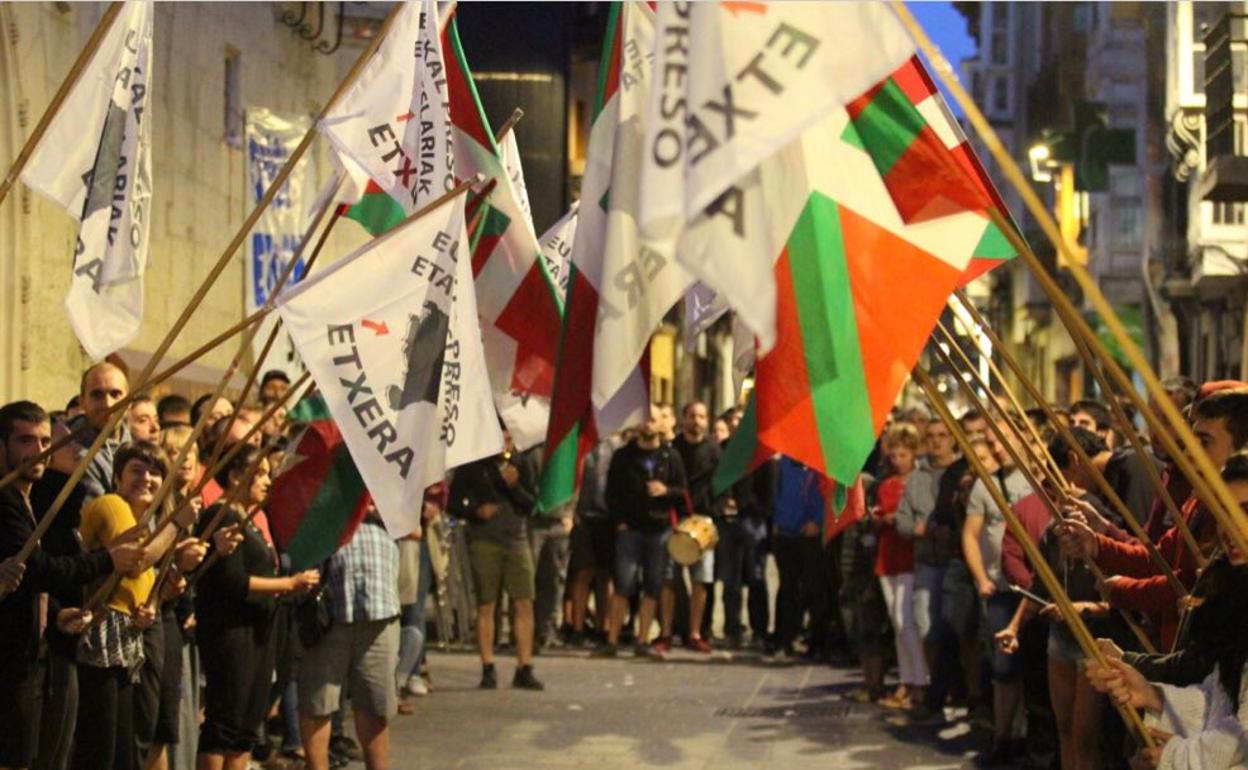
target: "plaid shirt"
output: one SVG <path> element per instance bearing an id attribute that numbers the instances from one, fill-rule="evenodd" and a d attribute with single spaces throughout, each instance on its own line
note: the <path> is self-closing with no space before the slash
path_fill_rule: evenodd
<path id="1" fill-rule="evenodd" d="M 335 621 L 348 623 L 391 619 L 401 614 L 398 590 L 399 555 L 397 546 L 380 522 L 370 517 L 363 521 L 348 544 L 337 551 L 333 557 L 326 578 L 326 592 Z"/>

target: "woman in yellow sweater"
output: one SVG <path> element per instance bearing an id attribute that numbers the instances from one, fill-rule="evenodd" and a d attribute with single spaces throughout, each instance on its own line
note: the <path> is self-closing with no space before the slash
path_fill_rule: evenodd
<path id="1" fill-rule="evenodd" d="M 83 634 L 78 647 L 79 711 L 73 767 L 77 770 L 133 770 L 136 752 L 134 738 L 134 685 L 144 658 L 142 638 L 144 629 L 151 626 L 155 612 L 146 606 L 156 578 L 151 566 L 175 543 L 177 523 L 189 528 L 194 519 L 168 523 L 149 541 L 141 567 L 122 578 L 109 596 L 101 618 Z M 121 447 L 114 458 L 114 492 L 92 500 L 82 511 L 79 532 L 87 549 L 110 546 L 141 537 L 152 528 L 138 522 L 148 517 L 152 523 L 162 519 L 158 511 L 146 516 L 156 493 L 168 471 L 168 459 L 156 444 L 141 441 Z"/>

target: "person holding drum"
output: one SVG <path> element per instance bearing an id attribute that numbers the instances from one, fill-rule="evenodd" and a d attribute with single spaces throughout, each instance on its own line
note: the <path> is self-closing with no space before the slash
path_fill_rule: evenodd
<path id="1" fill-rule="evenodd" d="M 651 405 L 648 421 L 639 426 L 636 438 L 615 452 L 609 465 L 605 498 L 610 516 L 616 524 L 615 585 L 607 642 L 596 654 L 614 658 L 621 630 L 641 572 L 643 595 L 639 606 L 636 653 L 641 657 L 651 652 L 646 643 L 651 630 L 668 560 L 666 544 L 676 518 L 676 508 L 684 504 L 686 479 L 684 468 L 679 454 L 662 440 L 663 418 L 659 406 Z"/>
<path id="2" fill-rule="evenodd" d="M 682 413 L 682 429 L 671 445 L 679 454 L 686 473 L 688 498 L 693 510 L 679 512 L 680 518 L 694 521 L 680 521 L 680 529 L 688 533 L 688 540 L 699 547 L 691 559 L 682 559 L 672 547 L 676 540 L 669 542 L 669 553 L 674 558 L 668 562 L 667 580 L 662 590 L 660 612 L 663 635 L 654 644 L 655 652 L 662 653 L 670 649 L 676 604 L 676 586 L 683 578 L 683 570 L 688 567 L 690 584 L 688 629 L 685 641 L 690 650 L 705 654 L 711 652 L 710 644 L 703 636 L 703 621 L 707 606 L 707 599 L 715 579 L 715 547 L 718 541 L 717 527 L 710 517 L 715 498 L 712 492 L 712 478 L 721 456 L 721 447 L 709 437 L 709 413 L 705 404 L 695 401 L 686 405 Z"/>

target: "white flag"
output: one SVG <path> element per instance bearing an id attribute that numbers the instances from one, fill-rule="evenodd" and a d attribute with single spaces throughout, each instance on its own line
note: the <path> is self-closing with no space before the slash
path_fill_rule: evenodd
<path id="1" fill-rule="evenodd" d="M 339 152 L 353 160 L 373 182 L 401 204 L 409 214 L 455 186 L 449 108 L 437 8 L 432 0 L 406 3 L 395 19 L 388 35 L 347 94 L 322 121 L 321 127 Z"/>
<path id="2" fill-rule="evenodd" d="M 462 195 L 426 216 L 386 234 L 293 290 L 278 308 L 341 433 L 390 533 L 409 533 L 418 523 L 423 489 L 444 477 L 447 468 L 501 451 L 502 439 L 493 410 L 475 316 Z"/>
<path id="3" fill-rule="evenodd" d="M 673 215 L 692 221 L 729 187 L 834 109 L 849 102 L 886 77 L 915 53 L 913 43 L 890 8 L 877 2 L 724 2 L 720 3 L 663 3 L 658 6 L 660 16 L 655 71 L 663 74 L 651 96 L 650 115 L 646 125 L 643 221 L 646 225 Z"/>
<path id="4" fill-rule="evenodd" d="M 143 303 L 142 279 L 147 259 L 151 188 L 150 156 L 151 116 L 148 107 L 151 87 L 152 3 L 133 1 L 127 2 L 76 85 L 72 89 L 22 173 L 23 182 L 65 208 L 80 224 L 73 262 L 73 273 L 66 303 L 70 323 L 88 355 L 98 360 L 130 343 L 140 331 Z"/>
<path id="5" fill-rule="evenodd" d="M 568 212 L 545 232 L 539 240 L 543 259 L 551 279 L 555 286 L 561 301 L 566 300 L 570 275 L 572 250 L 577 230 L 579 205 L 579 201 L 573 203 Z"/>
<path id="6" fill-rule="evenodd" d="M 890 9 L 876 3 L 723 2 L 659 4 L 655 71 L 664 74 L 650 93 L 641 184 L 647 192 L 639 208 L 643 232 L 661 259 L 674 259 L 722 298 L 758 338 L 760 352 L 767 353 L 775 342 L 776 290 L 772 267 L 804 202 L 804 192 L 792 181 L 801 171 L 800 137 L 805 130 L 882 79 L 913 54 L 912 43 Z"/>
<path id="7" fill-rule="evenodd" d="M 653 332 L 669 309 L 679 300 L 693 280 L 681 266 L 642 241 L 637 214 L 643 198 L 640 174 L 643 163 L 644 121 L 651 75 L 650 59 L 655 48 L 654 14 L 643 3 L 627 2 L 620 9 L 621 40 L 619 50 L 620 85 L 605 105 L 592 126 L 582 190 L 578 237 L 574 245 L 574 261 L 599 294 L 594 348 L 592 397 L 595 408 L 603 410 L 635 370 Z"/>
<path id="8" fill-rule="evenodd" d="M 517 140 L 515 126 L 503 138 L 499 144 L 499 149 L 502 156 L 503 166 L 512 183 L 512 188 L 521 209 L 528 220 L 532 223 L 532 215 L 530 199 L 528 194 Z"/>

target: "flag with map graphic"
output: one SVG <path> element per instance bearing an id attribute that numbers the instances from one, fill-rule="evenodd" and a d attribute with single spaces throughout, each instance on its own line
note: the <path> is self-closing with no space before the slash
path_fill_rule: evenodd
<path id="1" fill-rule="evenodd" d="M 463 196 L 458 196 L 420 218 L 392 230 L 285 295 L 278 309 L 329 410 L 389 532 L 399 536 L 418 526 L 424 488 L 443 479 L 448 469 L 500 451 L 502 443 L 486 375 L 468 259 Z"/>

